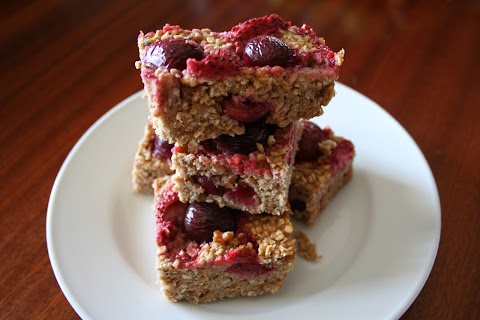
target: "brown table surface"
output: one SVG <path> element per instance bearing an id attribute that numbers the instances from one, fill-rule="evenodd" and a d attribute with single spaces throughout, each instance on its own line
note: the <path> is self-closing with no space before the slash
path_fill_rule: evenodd
<path id="1" fill-rule="evenodd" d="M 307 23 L 323 36 L 334 51 L 345 47 L 346 57 L 340 81 L 376 101 L 398 120 L 415 139 L 431 166 L 440 194 L 442 213 L 442 233 L 438 254 L 432 271 L 422 291 L 401 319 L 480 319 L 480 132 L 478 122 L 480 115 L 480 3 L 476 1 L 406 1 L 396 0 L 284 1 L 280 0 L 260 1 L 136 1 L 132 0 L 110 1 L 23 1 L 19 0 L 0 3 L 0 196 L 0 319 L 73 319 L 78 318 L 57 284 L 47 255 L 45 224 L 49 195 L 59 169 L 74 144 L 95 121 L 113 106 L 142 88 L 139 73 L 133 66 L 137 57 L 136 38 L 140 30 L 154 30 L 166 23 L 178 24 L 186 28 L 205 27 L 220 31 L 248 18 L 275 12 L 297 24 Z"/>

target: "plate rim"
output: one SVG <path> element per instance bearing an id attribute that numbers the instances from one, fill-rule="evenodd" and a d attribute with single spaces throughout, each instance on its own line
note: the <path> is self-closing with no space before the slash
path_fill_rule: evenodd
<path id="1" fill-rule="evenodd" d="M 118 110 L 129 104 L 140 97 L 145 93 L 143 89 L 132 94 L 112 107 L 93 123 L 81 136 L 76 142 L 65 158 L 55 178 L 49 197 L 46 215 L 46 229 L 45 227 L 48 257 L 56 280 L 67 300 L 77 314 L 82 318 L 91 318 L 89 312 L 80 304 L 68 285 L 67 285 L 64 274 L 60 268 L 57 253 L 54 249 L 53 235 L 51 231 L 54 217 L 54 212 L 55 201 L 58 196 L 58 189 L 62 179 L 68 167 L 82 145 L 86 143 L 87 139 L 92 135 L 95 130 L 105 122 L 105 120 L 116 114 Z"/>
<path id="2" fill-rule="evenodd" d="M 81 146 L 85 144 L 90 136 L 108 119 L 115 115 L 118 111 L 131 103 L 140 97 L 144 94 L 144 89 L 134 93 L 114 106 L 93 123 L 82 135 L 69 152 L 62 164 L 56 176 L 49 198 L 46 217 L 46 235 L 48 255 L 55 278 L 70 305 L 82 318 L 91 318 L 90 313 L 81 304 L 73 293 L 65 278 L 65 274 L 61 269 L 59 265 L 59 258 L 56 251 L 53 236 L 51 231 L 53 221 L 55 217 L 55 204 L 57 200 L 59 186 L 65 173 Z M 428 171 L 428 178 L 434 189 L 432 193 L 435 209 L 435 224 L 437 225 L 434 236 L 431 240 L 434 246 L 430 252 L 430 256 L 421 276 L 422 281 L 417 282 L 415 286 L 415 292 L 402 304 L 398 310 L 392 310 L 392 318 L 398 318 L 408 310 L 420 293 L 428 279 L 436 260 L 440 243 L 441 233 L 441 218 L 442 214 L 440 197 L 436 181 L 431 168 L 425 156 L 419 146 L 407 130 L 386 110 L 376 102 L 356 90 L 336 81 L 336 85 L 341 86 L 342 90 L 346 90 L 362 97 L 396 123 L 398 127 L 402 129 L 404 133 L 423 159 L 425 167 Z"/>

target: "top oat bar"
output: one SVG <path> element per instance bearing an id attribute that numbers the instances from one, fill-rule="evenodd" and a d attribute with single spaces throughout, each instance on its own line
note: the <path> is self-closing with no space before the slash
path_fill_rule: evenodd
<path id="1" fill-rule="evenodd" d="M 138 43 L 140 60 L 136 62 L 136 67 L 140 69 L 151 113 L 150 118 L 158 135 L 172 143 L 186 144 L 190 141 L 201 141 L 227 134 L 231 136 L 244 133 L 244 124 L 262 119 L 267 123 L 285 127 L 292 122 L 302 118 L 306 119 L 323 114 L 323 109 L 334 95 L 334 81 L 338 79 L 339 68 L 343 61 L 344 50 L 334 53 L 308 25 L 296 26 L 274 14 L 264 17 L 251 19 L 235 26 L 230 31 L 216 32 L 206 29 L 185 30 L 168 24 L 156 32 L 140 33 Z"/>

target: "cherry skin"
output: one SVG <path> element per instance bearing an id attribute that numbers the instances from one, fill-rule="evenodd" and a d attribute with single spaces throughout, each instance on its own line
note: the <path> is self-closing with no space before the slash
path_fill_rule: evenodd
<path id="1" fill-rule="evenodd" d="M 292 210 L 294 211 L 298 211 L 302 212 L 306 210 L 306 205 L 305 201 L 304 201 L 300 199 L 290 199 L 290 205 Z"/>
<path id="2" fill-rule="evenodd" d="M 236 217 L 235 210 L 225 207 L 221 208 L 217 205 L 213 203 L 195 202 L 189 205 L 186 211 L 184 222 L 185 231 L 190 239 L 199 243 L 204 242 L 210 242 L 213 238 L 213 232 L 217 230 L 222 232 L 231 231 L 236 231 Z"/>
<path id="3" fill-rule="evenodd" d="M 244 49 L 243 62 L 245 66 L 250 67 L 279 66 L 286 68 L 294 65 L 296 61 L 296 56 L 294 50 L 287 44 L 278 38 L 270 35 L 260 35 L 248 41 Z"/>
<path id="4" fill-rule="evenodd" d="M 155 137 L 152 142 L 152 155 L 158 158 L 162 158 L 171 159 L 172 155 L 172 151 L 171 151 L 174 146 L 173 144 L 170 144 L 165 140 L 158 136 L 155 136 Z"/>
<path id="5" fill-rule="evenodd" d="M 144 59 L 143 60 L 145 66 L 155 70 L 158 68 L 165 70 L 175 69 L 180 70 L 186 69 L 186 63 L 189 58 L 197 60 L 202 60 L 204 57 L 203 49 L 199 46 L 191 42 L 181 39 L 167 38 L 169 39 L 159 40 L 150 45 L 146 50 Z"/>
<path id="6" fill-rule="evenodd" d="M 257 143 L 264 145 L 267 141 L 270 131 L 269 126 L 262 121 L 255 122 L 245 125 L 245 133 L 242 135 L 231 136 L 227 135 L 223 135 L 213 140 L 215 144 L 218 151 L 224 154 L 241 154 L 246 155 L 257 150 Z"/>
<path id="7" fill-rule="evenodd" d="M 295 161 L 298 162 L 306 162 L 315 161 L 322 153 L 317 144 L 329 138 L 327 136 L 322 130 L 322 129 L 312 122 L 308 121 L 304 121 L 304 130 L 301 139 L 299 143 L 299 149 L 296 156 Z"/>
<path id="8" fill-rule="evenodd" d="M 237 97 L 230 97 L 223 100 L 222 104 L 224 112 L 231 117 L 241 123 L 249 123 L 254 122 L 264 117 L 269 113 L 271 108 L 268 104 L 260 102 L 255 102 L 248 100 L 242 101 Z"/>
<path id="9" fill-rule="evenodd" d="M 207 194 L 217 195 L 221 196 L 221 195 L 225 194 L 226 190 L 225 188 L 221 186 L 217 186 L 209 177 L 201 175 L 197 176 L 193 176 L 193 180 L 203 188 Z"/>

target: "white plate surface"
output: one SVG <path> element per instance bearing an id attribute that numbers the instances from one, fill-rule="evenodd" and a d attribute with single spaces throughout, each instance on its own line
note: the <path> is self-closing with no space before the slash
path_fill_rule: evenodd
<path id="1" fill-rule="evenodd" d="M 401 316 L 414 300 L 426 281 L 436 256 L 440 234 L 440 204 L 436 185 L 428 164 L 414 141 L 399 123 L 374 102 L 339 82 L 336 87 L 337 94 L 322 117 L 313 119 L 319 124 L 331 126 L 337 134 L 347 137 L 355 143 L 357 155 L 354 164 L 354 176 L 348 185 L 335 197 L 313 227 L 305 228 L 296 223 L 297 229 L 303 229 L 315 243 L 323 259 L 315 264 L 298 258 L 295 267 L 277 294 L 253 298 L 231 299 L 208 304 L 169 303 L 163 296 L 155 278 L 154 216 L 151 212 L 151 196 L 134 194 L 131 190 L 131 175 L 132 161 L 146 121 L 148 109 L 139 91 L 109 111 L 88 130 L 71 151 L 59 172 L 52 190 L 47 213 L 47 245 L 52 266 L 61 289 L 77 313 L 84 319 L 221 319 L 294 319 L 299 316 L 320 319 L 395 319 Z"/>

